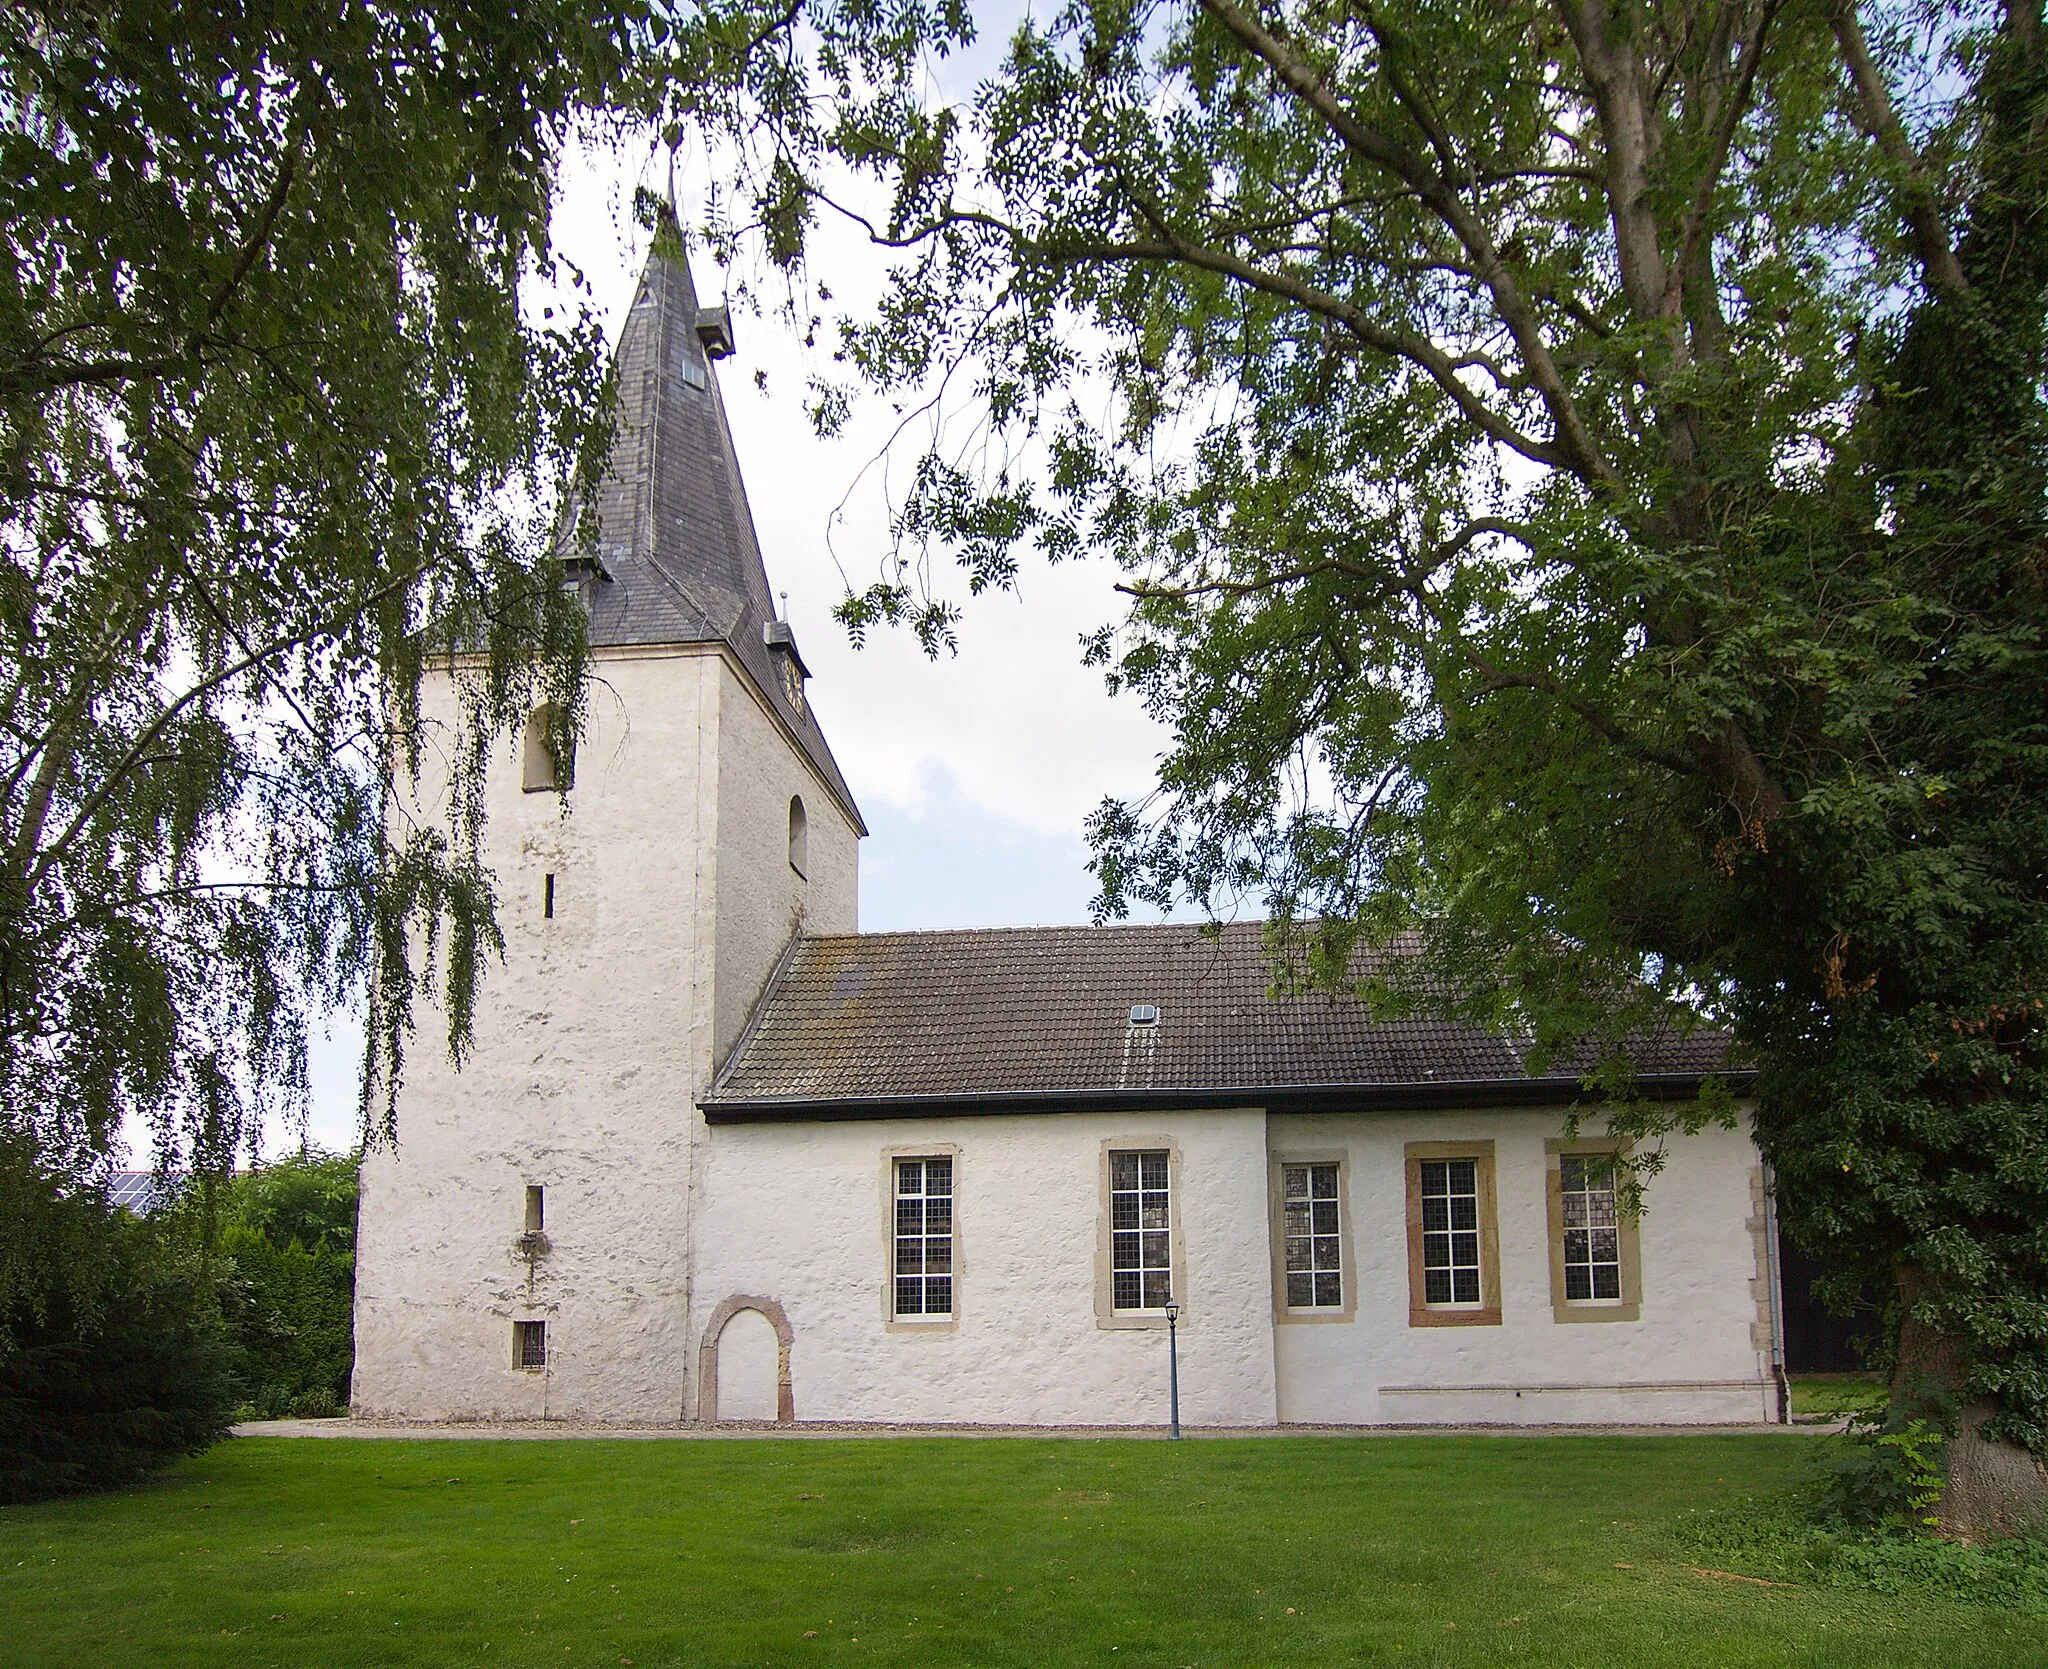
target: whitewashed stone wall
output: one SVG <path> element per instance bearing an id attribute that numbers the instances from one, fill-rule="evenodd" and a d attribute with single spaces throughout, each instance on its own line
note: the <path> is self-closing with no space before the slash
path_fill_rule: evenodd
<path id="1" fill-rule="evenodd" d="M 1754 1421 L 1772 1417 L 1750 1218 L 1755 1151 L 1744 1133 L 1714 1131 L 1675 1141 L 1640 1228 L 1644 1297 L 1640 1322 L 1557 1323 L 1551 1307 L 1545 1140 L 1560 1134 L 1558 1110 L 1268 1118 L 1258 1110 L 1131 1117 L 1047 1116 L 712 1128 L 707 1149 L 695 1311 L 700 1337 L 713 1305 L 740 1292 L 776 1300 L 788 1317 L 793 1404 L 797 1419 L 1040 1424 L 1160 1423 L 1167 1407 L 1164 1333 L 1101 1328 L 1095 1303 L 1105 1141 L 1178 1150 L 1183 1418 L 1191 1424 Z M 1494 1140 L 1504 1303 L 1500 1327 L 1409 1326 L 1404 1143 Z M 1344 1322 L 1276 1322 L 1268 1177 L 1274 1153 L 1344 1158 L 1357 1308 Z M 889 1324 L 890 1157 L 950 1151 L 956 1162 L 956 1324 Z"/>
<path id="2" fill-rule="evenodd" d="M 1344 1156 L 1358 1303 L 1351 1322 L 1282 1323 L 1275 1328 L 1280 1417 L 1288 1422 L 1385 1423 L 1740 1422 L 1775 1418 L 1766 1330 L 1759 1338 L 1758 1241 L 1752 1231 L 1751 1181 L 1759 1160 L 1747 1133 L 1715 1129 L 1670 1141 L 1665 1171 L 1649 1183 L 1639 1228 L 1643 1296 L 1640 1321 L 1558 1322 L 1552 1309 L 1545 1141 L 1561 1134 L 1558 1109 L 1331 1117 L 1275 1116 L 1269 1129 L 1273 1152 Z M 1404 1147 L 1409 1142 L 1494 1141 L 1503 1314 L 1499 1326 L 1410 1327 Z"/>
<path id="3" fill-rule="evenodd" d="M 827 793 L 804 757 L 790 748 L 760 699 L 728 669 L 718 729 L 717 882 L 714 937 L 716 1008 L 712 1036 L 714 1061 L 722 1061 L 736 1041 L 783 950 L 798 927 L 815 935 L 856 932 L 857 832 L 836 799 Z M 789 804 L 800 796 L 808 818 L 808 858 L 801 876 L 789 862 Z"/>
<path id="4" fill-rule="evenodd" d="M 691 1187 L 702 1124 L 695 1103 L 730 1032 L 766 979 L 799 908 L 829 928 L 851 928 L 857 835 L 805 761 L 769 721 L 760 699 L 714 646 L 600 653 L 572 794 L 522 793 L 516 738 L 492 765 L 488 854 L 497 877 L 507 959 L 488 973 L 477 1015 L 475 1053 L 459 1075 L 447 1063 L 439 1015 L 423 1008 L 400 1101 L 398 1146 L 365 1164 L 359 1235 L 355 1408 L 362 1415 L 417 1418 L 580 1417 L 627 1420 L 677 1419 L 693 1394 L 694 1339 L 688 1327 Z M 800 791 L 810 812 L 811 883 L 788 871 L 787 800 Z M 543 1373 L 514 1367 L 513 1322 L 547 1320 L 550 1362 Z M 547 1251 L 530 1261 L 517 1253 L 527 1185 L 544 1187 Z M 421 785 L 426 816 L 440 815 L 446 768 Z M 556 875 L 554 919 L 542 912 L 545 874 Z M 430 695 L 445 716 L 453 697 L 446 687 Z"/>
<path id="5" fill-rule="evenodd" d="M 1167 1342 L 1164 1327 L 1104 1328 L 1097 1323 L 1097 1261 L 1104 1231 L 1103 1145 L 1170 1146 L 1179 1153 L 1178 1219 L 1187 1261 L 1176 1274 L 1187 1309 L 1181 1325 L 1183 1418 L 1197 1424 L 1271 1424 L 1275 1411 L 1263 1114 L 1226 1112 L 1124 1117 L 1069 1115 L 713 1127 L 706 1158 L 694 1319 L 700 1333 L 723 1298 L 744 1292 L 779 1300 L 793 1333 L 789 1361 L 797 1420 L 1069 1424 L 1163 1423 L 1167 1407 Z M 956 1325 L 889 1327 L 891 1155 L 956 1150 Z"/>

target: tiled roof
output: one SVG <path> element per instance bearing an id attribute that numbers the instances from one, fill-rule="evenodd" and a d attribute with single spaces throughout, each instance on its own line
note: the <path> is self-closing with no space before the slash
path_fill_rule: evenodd
<path id="1" fill-rule="evenodd" d="M 1516 1040 L 1431 1018 L 1374 1022 L 1362 1000 L 1332 993 L 1273 996 L 1272 962 L 1260 923 L 1238 923 L 1211 937 L 1195 926 L 1058 927 L 798 938 L 703 1105 L 712 1119 L 874 1116 L 920 1110 L 1016 1110 L 1158 1102 L 1308 1106 L 1572 1100 L 1582 1092 L 1570 1069 L 1531 1079 Z M 1703 1032 L 1648 1041 L 1634 1053 L 1645 1086 L 1675 1092 L 1722 1068 L 1726 1039 Z M 1129 1010 L 1144 1003 L 1160 1008 L 1157 1025 L 1132 1025 Z"/>
<path id="2" fill-rule="evenodd" d="M 598 553 L 607 578 L 590 586 L 589 639 L 594 646 L 721 643 L 728 645 L 857 824 L 859 812 L 809 704 L 800 714 L 787 702 L 764 631 L 776 612 L 724 409 L 717 371 L 698 335 L 699 304 L 687 266 L 651 254 L 623 329 L 613 364 L 618 394 L 616 439 L 597 497 Z"/>

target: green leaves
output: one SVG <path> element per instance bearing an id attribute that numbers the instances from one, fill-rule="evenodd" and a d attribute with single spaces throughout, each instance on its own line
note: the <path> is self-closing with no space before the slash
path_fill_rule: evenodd
<path id="1" fill-rule="evenodd" d="M 1650 1106 L 1630 1091 L 1627 1043 L 1645 1028 L 1730 1023 L 1762 1069 L 1756 1124 L 1800 1238 L 1878 1278 L 1922 1268 L 1911 1309 L 1954 1348 L 1958 1388 L 1999 1395 L 2007 1429 L 2039 1448 L 2048 1432 L 2048 1199 L 2018 1154 L 2048 1143 L 2038 996 L 2048 944 L 2042 880 L 2048 446 L 2048 169 L 2036 119 L 2048 82 L 2039 7 L 1799 7 L 1731 0 L 1626 7 L 1445 1 L 1339 10 L 1291 0 L 1074 5 L 1027 23 L 939 131 L 913 53 L 882 51 L 824 93 L 826 115 L 772 126 L 782 157 L 868 176 L 899 265 L 877 315 L 845 322 L 849 374 L 901 404 L 935 399 L 974 451 L 925 459 L 898 555 L 844 619 L 914 623 L 930 649 L 952 642 L 956 590 L 1008 584 L 1024 555 L 1102 552 L 1126 570 L 1131 613 L 1086 653 L 1173 729 L 1156 794 L 1090 821 L 1104 914 L 1141 902 L 1257 900 L 1280 921 L 1317 920 L 1309 964 L 1342 981 L 1353 944 L 1417 928 L 1428 953 L 1369 983 L 1377 1001 L 1450 1007 L 1530 1035 L 1539 1054 L 1585 1061 L 1612 1123 L 1643 1137 L 1729 1108 Z M 820 64 L 856 47 L 865 8 L 816 9 Z M 1997 1046 L 1935 1035 L 2004 1013 Z"/>
<path id="2" fill-rule="evenodd" d="M 529 324 L 516 287 L 552 259 L 547 226 L 559 143 L 579 110 L 620 96 L 631 54 L 651 45 L 646 8 L 207 9 L 13 9 L 0 22 L 0 225 L 0 885 L 0 1131 L 74 1179 L 92 1172 L 125 1120 L 143 1121 L 162 1161 L 225 1168 L 261 1113 L 303 1107 L 308 1020 L 371 991 L 373 1069 L 387 1127 L 414 995 L 436 996 L 460 1049 L 482 961 L 497 943 L 478 853 L 481 767 L 490 747 L 542 700 L 580 712 L 583 621 L 558 582 L 557 511 L 594 486 L 609 440 L 602 336 L 588 315 Z M 399 791 L 427 754 L 455 762 L 450 800 L 413 828 Z M 430 714 L 419 700 L 424 672 L 461 656 L 460 703 Z"/>

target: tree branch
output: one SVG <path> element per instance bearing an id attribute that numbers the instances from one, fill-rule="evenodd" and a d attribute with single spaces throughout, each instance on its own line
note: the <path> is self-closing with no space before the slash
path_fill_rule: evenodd
<path id="1" fill-rule="evenodd" d="M 24 874 L 21 892 L 30 896 L 139 758 L 146 756 L 178 714 L 206 695 L 224 686 L 278 654 L 327 634 L 417 578 L 421 570 L 415 566 L 396 574 L 359 601 L 299 630 L 277 637 L 194 683 L 159 713 L 135 739 L 92 792 L 88 793 L 59 837 L 37 855 L 35 865 Z"/>
<path id="2" fill-rule="evenodd" d="M 287 201 L 306 143 L 306 130 L 302 121 L 288 150 L 280 162 L 271 189 L 257 214 L 256 222 L 239 247 L 234 264 L 209 301 L 205 314 L 188 337 L 187 354 L 196 354 L 200 342 L 220 320 L 236 292 L 243 286 L 262 251 L 267 247 Z"/>
<path id="3" fill-rule="evenodd" d="M 1258 267 L 1226 252 L 1191 244 L 1168 230 L 1156 242 L 1020 244 L 1059 259 L 1178 261 L 1233 278 L 1246 286 L 1286 299 L 1341 324 L 1367 346 L 1414 364 L 1431 378 L 1475 428 L 1529 460 L 1553 468 L 1572 470 L 1577 461 L 1559 447 L 1536 440 L 1493 411 L 1458 376 L 1451 357 L 1426 338 L 1390 329 L 1367 316 L 1360 308 L 1290 275 Z"/>
<path id="4" fill-rule="evenodd" d="M 1511 672 L 1498 667 L 1447 620 L 1424 586 L 1416 585 L 1410 593 L 1483 680 L 1489 690 L 1522 689 L 1552 698 L 1570 711 L 1596 735 L 1630 757 L 1680 775 L 1697 777 L 1701 772 L 1697 761 L 1633 738 L 1604 710 L 1560 681 L 1535 674 Z"/>
<path id="5" fill-rule="evenodd" d="M 1341 558 L 1324 558 L 1275 572 L 1256 580 L 1214 580 L 1179 586 L 1141 580 L 1129 585 L 1117 584 L 1116 591 L 1134 598 L 1158 597 L 1180 599 L 1203 595 L 1243 596 L 1264 593 L 1285 585 L 1335 572 L 1371 581 L 1381 581 L 1385 576 L 1358 563 Z M 1385 589 L 1406 594 L 1421 585 L 1448 561 L 1485 536 L 1507 537 L 1532 547 L 1538 532 L 1532 525 L 1502 518 L 1480 517 L 1466 524 L 1457 534 L 1431 547 L 1418 561 L 1404 564 L 1396 581 Z"/>
<path id="6" fill-rule="evenodd" d="M 1610 38 L 1610 24 L 1618 24 L 1605 0 L 1560 0 L 1559 6 L 1590 87 L 1605 143 L 1605 182 L 1623 288 L 1640 319 L 1661 317 L 1667 277 L 1649 180 L 1661 145 L 1661 133 L 1643 83 L 1644 66 L 1628 38 Z"/>
<path id="7" fill-rule="evenodd" d="M 1199 0 L 1206 12 L 1255 56 L 1264 61 L 1288 91 L 1317 114 L 1335 135 L 1356 154 L 1408 182 L 1470 253 L 1502 322 L 1512 335 L 1553 426 L 1552 452 L 1560 464 L 1603 493 L 1619 488 L 1619 477 L 1600 453 L 1554 363 L 1538 320 L 1483 223 L 1460 199 L 1444 176 L 1390 136 L 1357 120 L 1334 95 L 1322 74 L 1231 0 Z M 1428 114 L 1415 114 L 1427 132 Z"/>
<path id="8" fill-rule="evenodd" d="M 1923 159 L 1915 150 L 1898 117 L 1888 87 L 1874 61 L 1852 0 L 1831 0 L 1829 15 L 1854 90 L 1854 111 L 1864 132 L 1876 141 L 1900 176 L 1901 213 L 1915 241 L 1927 283 L 1934 290 L 1961 293 L 1970 288 L 1942 217 Z"/>
<path id="9" fill-rule="evenodd" d="M 1713 201 L 1736 134 L 1747 111 L 1766 36 L 1782 0 L 1766 0 L 1758 12 L 1754 28 L 1742 44 L 1735 74 L 1735 82 L 1719 112 L 1707 165 L 1702 169 L 1680 234 L 1679 251 L 1667 276 L 1664 304 L 1668 312 L 1680 307 L 1683 283 L 1709 226 Z"/>

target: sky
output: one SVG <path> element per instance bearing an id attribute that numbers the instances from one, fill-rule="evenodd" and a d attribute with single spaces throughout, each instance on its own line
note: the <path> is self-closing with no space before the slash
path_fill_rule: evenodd
<path id="1" fill-rule="evenodd" d="M 781 594 L 811 677 L 806 694 L 872 830 L 862 849 L 861 926 L 865 930 L 1084 921 L 1093 892 L 1081 825 L 1103 797 L 1146 793 L 1167 738 L 1132 698 L 1109 698 L 1099 671 L 1081 666 L 1080 636 L 1121 614 L 1114 566 L 1100 561 L 1026 567 L 1016 592 L 967 600 L 958 653 L 928 659 L 911 634 L 880 627 L 857 650 L 831 612 L 844 595 L 879 578 L 890 555 L 889 485 L 902 480 L 914 455 L 915 434 L 888 450 L 899 417 L 879 400 L 859 407 L 841 435 L 822 441 L 813 431 L 802 394 L 811 372 L 828 367 L 829 341 L 809 350 L 781 320 L 734 305 L 735 353 L 716 368 L 771 585 Z M 556 230 L 559 245 L 587 274 L 595 306 L 614 342 L 646 254 L 646 235 L 628 213 L 635 181 L 666 189 L 668 155 L 586 147 L 565 172 Z M 822 225 L 812 262 L 842 302 L 878 291 L 883 261 L 851 227 Z M 727 276 L 700 250 L 691 262 L 702 305 L 736 300 Z M 676 187 L 686 225 L 706 185 L 704 161 L 685 155 Z"/>
<path id="2" fill-rule="evenodd" d="M 779 320 L 734 307 L 735 354 L 716 368 L 772 587 L 787 594 L 787 614 L 812 675 L 807 694 L 871 830 L 860 851 L 859 924 L 862 931 L 1085 922 L 1094 890 L 1083 833 L 1084 818 L 1107 796 L 1135 799 L 1150 790 L 1167 737 L 1133 697 L 1110 698 L 1099 671 L 1081 666 L 1080 635 L 1122 614 L 1112 565 L 1098 561 L 1025 567 L 1016 592 L 966 601 L 958 654 L 929 660 L 909 633 L 880 629 L 856 650 L 830 612 L 847 591 L 873 582 L 890 552 L 887 441 L 899 419 L 880 402 L 859 408 L 844 433 L 827 442 L 814 435 L 801 395 L 826 346 L 810 351 Z M 557 248 L 586 274 L 592 300 L 614 343 L 647 249 L 629 211 L 636 182 L 666 189 L 668 153 L 587 146 L 573 154 L 564 172 L 556 225 Z M 344 1015 L 313 1048 L 311 1141 L 331 1149 L 353 1145 L 361 1036 Z M 841 299 L 876 289 L 883 264 L 851 228 L 823 226 L 813 260 Z M 702 159 L 683 159 L 677 190 L 685 224 L 708 179 Z M 700 251 L 692 262 L 702 304 L 727 300 L 727 277 Z M 908 439 L 894 457 L 893 476 L 900 481 L 912 455 Z M 295 1135 L 271 1130 L 265 1147 L 296 1146 Z"/>

